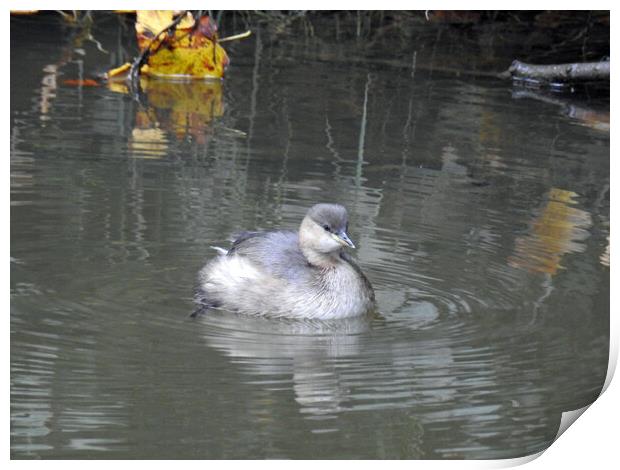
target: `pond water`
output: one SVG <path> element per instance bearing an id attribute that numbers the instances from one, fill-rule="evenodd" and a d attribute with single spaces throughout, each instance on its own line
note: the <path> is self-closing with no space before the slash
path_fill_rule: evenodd
<path id="1" fill-rule="evenodd" d="M 15 458 L 503 458 L 523 456 L 546 448 L 557 432 L 562 412 L 582 407 L 596 399 L 606 376 L 609 336 L 609 101 L 571 98 L 515 89 L 508 83 L 486 76 L 441 70 L 456 46 L 433 32 L 403 55 L 382 51 L 364 55 L 354 41 L 321 41 L 308 35 L 275 37 L 259 29 L 251 39 L 227 46 L 232 64 L 224 83 L 144 82 L 142 96 L 134 99 L 123 86 L 78 86 L 65 80 L 91 77 L 134 54 L 132 23 L 112 15 L 98 15 L 92 34 L 109 55 L 52 15 L 11 19 L 11 456 Z M 190 318 L 196 273 L 233 232 L 243 229 L 296 228 L 308 207 L 324 200 L 347 206 L 356 258 L 376 289 L 379 309 L 376 317 L 335 322 L 299 322 L 253 319 L 219 311 L 195 320 Z"/>

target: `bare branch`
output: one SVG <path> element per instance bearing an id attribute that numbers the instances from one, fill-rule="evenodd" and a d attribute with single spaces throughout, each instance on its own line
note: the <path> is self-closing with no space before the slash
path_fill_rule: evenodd
<path id="1" fill-rule="evenodd" d="M 610 76 L 610 61 L 576 63 L 543 65 L 537 65 L 529 64 L 515 60 L 511 65 L 508 70 L 499 75 L 502 78 L 516 78 L 537 80 L 543 82 L 569 82 L 599 80 L 609 80 Z"/>

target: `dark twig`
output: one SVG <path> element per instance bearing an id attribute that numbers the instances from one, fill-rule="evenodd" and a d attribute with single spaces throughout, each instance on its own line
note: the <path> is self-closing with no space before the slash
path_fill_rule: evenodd
<path id="1" fill-rule="evenodd" d="M 153 51 L 151 51 L 151 47 L 153 44 L 163 33 L 172 31 L 173 32 L 176 27 L 183 19 L 186 15 L 188 11 L 182 11 L 172 22 L 153 37 L 132 64 L 128 77 L 132 85 L 135 85 L 138 81 L 141 67 L 145 64 L 148 58 Z"/>

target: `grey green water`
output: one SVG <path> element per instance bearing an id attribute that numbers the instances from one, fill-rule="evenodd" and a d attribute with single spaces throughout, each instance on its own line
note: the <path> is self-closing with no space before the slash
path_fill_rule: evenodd
<path id="1" fill-rule="evenodd" d="M 403 55 L 363 56 L 354 41 L 326 44 L 304 34 L 276 40 L 265 33 L 227 48 L 233 62 L 224 84 L 149 82 L 138 100 L 120 86 L 77 86 L 65 80 L 87 77 L 119 63 L 132 49 L 131 23 L 101 14 L 93 31 L 107 55 L 51 16 L 11 20 L 11 282 L 11 454 L 13 458 L 501 458 L 524 456 L 546 448 L 557 432 L 562 411 L 579 408 L 593 401 L 601 390 L 607 368 L 609 329 L 609 104 L 595 100 L 570 102 L 517 89 L 496 79 L 436 70 L 455 49 L 434 33 Z M 380 312 L 373 318 L 326 323 L 258 320 L 220 311 L 192 321 L 192 293 L 197 271 L 231 233 L 242 229 L 296 227 L 308 206 L 323 200 L 346 205 L 357 259 L 376 289 Z"/>

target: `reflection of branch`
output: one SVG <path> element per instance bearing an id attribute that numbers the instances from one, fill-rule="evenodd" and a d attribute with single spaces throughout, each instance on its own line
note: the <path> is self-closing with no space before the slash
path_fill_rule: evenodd
<path id="1" fill-rule="evenodd" d="M 248 144 L 249 146 L 251 140 L 254 136 L 254 121 L 256 116 L 257 98 L 257 94 L 259 86 L 259 71 L 261 59 L 261 54 L 263 48 L 260 35 L 260 31 L 258 31 L 256 38 L 254 60 L 254 65 L 252 73 L 252 89 L 250 97 L 250 116 L 249 114 Z"/>
<path id="2" fill-rule="evenodd" d="M 85 38 L 88 40 L 94 43 L 99 51 L 100 51 L 106 54 L 109 54 L 109 52 L 102 47 L 101 43 L 92 36 L 92 34 L 87 34 L 89 35 Z"/>
<path id="3" fill-rule="evenodd" d="M 93 19 L 90 11 L 87 11 L 79 18 L 76 11 L 72 9 L 73 17 L 66 13 L 59 11 L 65 18 L 72 23 L 72 30 L 67 42 L 62 48 L 62 54 L 60 58 L 56 63 L 46 65 L 43 69 L 44 75 L 42 81 L 40 107 L 41 119 L 50 112 L 52 98 L 56 97 L 57 81 L 61 68 L 74 60 L 74 55 L 82 46 L 85 41 L 91 41 L 96 44 L 98 50 L 108 53 L 94 37 L 91 32 L 93 24 Z M 77 63 L 80 68 L 80 80 L 77 82 L 82 83 L 82 75 L 81 60 L 76 60 Z M 81 90 L 81 84 L 78 88 Z"/>
<path id="4" fill-rule="evenodd" d="M 608 111 L 602 111 L 583 106 L 572 101 L 559 96 L 554 96 L 530 89 L 514 89 L 511 96 L 515 99 L 534 99 L 546 103 L 562 107 L 565 114 L 572 118 L 579 120 L 584 124 L 594 129 L 601 131 L 609 132 L 610 128 L 610 116 Z"/>
<path id="5" fill-rule="evenodd" d="M 356 185 L 359 189 L 361 182 L 362 168 L 364 156 L 365 136 L 366 132 L 367 118 L 367 109 L 369 88 L 371 83 L 371 77 L 369 72 L 367 78 L 364 95 L 363 111 L 360 126 L 360 132 L 358 144 L 358 156 L 356 174 Z"/>
<path id="6" fill-rule="evenodd" d="M 545 273 L 543 283 L 542 281 L 542 286 L 544 289 L 543 293 L 538 299 L 534 301 L 533 315 L 529 325 L 533 325 L 537 320 L 539 311 L 544 302 L 550 295 L 554 289 L 552 281 L 552 277 L 549 273 Z"/>
<path id="7" fill-rule="evenodd" d="M 72 14 L 73 15 L 70 15 L 61 10 L 56 10 L 66 21 L 73 22 L 77 22 L 78 17 L 77 15 L 77 11 L 75 10 L 71 10 Z"/>

